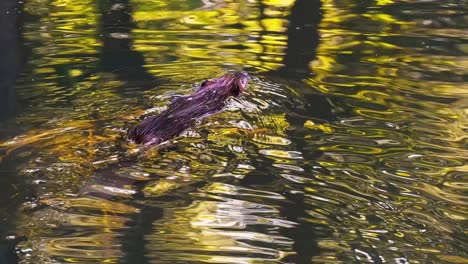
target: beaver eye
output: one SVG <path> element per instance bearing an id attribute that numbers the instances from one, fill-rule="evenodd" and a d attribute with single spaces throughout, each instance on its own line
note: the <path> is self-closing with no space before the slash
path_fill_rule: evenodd
<path id="1" fill-rule="evenodd" d="M 202 88 L 206 86 L 210 83 L 210 80 L 204 80 L 200 85 L 201 89 Z"/>

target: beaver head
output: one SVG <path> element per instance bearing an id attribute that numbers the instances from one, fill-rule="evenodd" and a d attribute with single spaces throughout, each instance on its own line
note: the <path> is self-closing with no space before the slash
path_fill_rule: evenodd
<path id="1" fill-rule="evenodd" d="M 204 90 L 206 88 L 210 88 L 214 89 L 219 90 L 226 95 L 233 96 L 237 97 L 238 96 L 247 89 L 250 76 L 245 72 L 238 72 L 230 74 L 226 74 L 214 79 L 205 80 L 200 86 L 200 90 Z"/>

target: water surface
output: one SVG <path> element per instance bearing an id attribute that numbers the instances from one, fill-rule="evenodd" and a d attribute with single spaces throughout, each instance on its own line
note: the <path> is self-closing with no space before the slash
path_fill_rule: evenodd
<path id="1" fill-rule="evenodd" d="M 0 261 L 28 263 L 468 263 L 466 228 L 467 212 L 468 50 L 466 1 L 333 1 L 329 0 L 255 1 L 32 0 L 19 7 L 8 0 L 13 26 L 4 30 L 11 56 L 1 62 L 2 88 L 17 105 L 1 103 L 9 114 L 0 121 L 1 222 Z M 232 71 L 245 70 L 253 76 L 248 92 L 240 98 L 231 99 L 223 112 L 207 118 L 165 147 L 144 149 L 125 140 L 125 131 L 144 117 L 157 113 L 178 96 L 192 93 L 201 81 Z"/>

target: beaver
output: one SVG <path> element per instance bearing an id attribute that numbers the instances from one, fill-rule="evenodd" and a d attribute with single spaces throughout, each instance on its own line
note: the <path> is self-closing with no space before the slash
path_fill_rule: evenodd
<path id="1" fill-rule="evenodd" d="M 157 145 L 173 138 L 179 135 L 187 129 L 191 127 L 196 121 L 221 111 L 225 104 L 225 101 L 231 96 L 236 97 L 246 90 L 250 76 L 245 72 L 238 72 L 236 73 L 226 74 L 214 79 L 205 80 L 200 86 L 198 90 L 190 95 L 177 98 L 169 105 L 167 109 L 158 115 L 147 118 L 137 125 L 129 129 L 128 134 L 128 138 L 138 144 L 151 145 Z"/>

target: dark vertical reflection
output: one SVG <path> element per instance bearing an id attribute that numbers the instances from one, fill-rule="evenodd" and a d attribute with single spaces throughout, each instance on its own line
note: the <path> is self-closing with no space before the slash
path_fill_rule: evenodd
<path id="1" fill-rule="evenodd" d="M 317 93 L 312 92 L 308 86 L 299 81 L 306 77 L 310 76 L 311 73 L 309 65 L 316 57 L 316 51 L 320 41 L 319 34 L 319 25 L 323 16 L 321 6 L 322 8 L 321 0 L 297 0 L 291 9 L 291 13 L 288 17 L 289 22 L 286 34 L 288 38 L 287 45 L 283 59 L 283 66 L 277 70 L 268 74 L 277 75 L 288 79 L 286 80 L 297 87 L 297 91 L 301 93 L 304 100 L 304 104 L 300 106 L 290 106 L 294 109 L 293 113 L 288 113 L 289 117 L 288 120 L 290 124 L 302 127 L 303 123 L 309 118 L 318 119 L 322 121 L 332 121 L 334 117 L 329 99 Z M 292 119 L 290 114 L 295 115 Z"/>
<path id="2" fill-rule="evenodd" d="M 139 52 L 134 50 L 132 30 L 136 27 L 132 17 L 133 8 L 129 0 L 98 0 L 98 11 L 100 16 L 98 33 L 102 43 L 101 49 L 99 53 L 100 58 L 97 71 L 113 73 L 118 80 L 126 83 L 119 88 L 119 92 L 123 93 L 128 88 L 135 88 L 141 91 L 154 88 L 158 80 L 144 69 L 145 61 L 143 55 Z M 124 232 L 121 238 L 121 249 L 123 253 L 121 260 L 126 263 L 144 263 L 148 262 L 145 252 L 145 237 L 152 229 L 152 224 L 153 220 L 161 216 L 161 210 L 157 208 L 136 205 L 141 211 L 137 214 L 131 216 L 132 220 L 129 224 L 130 228 Z M 128 185 L 132 185 L 139 190 L 142 184 L 135 180 L 130 178 L 119 177 L 114 168 L 106 172 L 97 173 L 96 177 L 92 180 L 93 184 L 101 184 L 104 186 L 115 185 L 117 188 Z M 100 197 L 111 200 L 113 198 L 108 195 L 92 194 L 86 194 L 93 196 Z M 82 191 L 86 192 L 88 188 L 84 187 Z M 134 163 L 130 163 L 129 167 Z"/>
<path id="3" fill-rule="evenodd" d="M 288 40 L 286 51 L 283 61 L 284 66 L 278 70 L 279 73 L 286 76 L 291 75 L 299 78 L 308 76 L 310 73 L 310 62 L 316 58 L 316 52 L 319 42 L 319 25 L 322 18 L 321 4 L 321 0 L 297 0 L 291 10 L 287 32 Z M 306 89 L 299 89 L 303 96 L 304 100 L 303 106 L 295 107 L 285 115 L 287 120 L 294 129 L 289 132 L 291 138 L 303 155 L 306 160 L 314 160 L 321 155 L 320 151 L 311 151 L 303 147 L 307 145 L 302 134 L 302 128 L 304 124 L 309 118 L 327 122 L 333 120 L 332 106 L 326 97 L 317 93 L 310 93 L 310 87 L 303 87 Z M 294 202 L 294 206 L 287 206 L 282 213 L 290 220 L 301 223 L 298 226 L 288 231 L 288 235 L 293 238 L 295 242 L 293 248 L 297 254 L 291 257 L 295 263 L 310 263 L 312 256 L 319 255 L 319 248 L 316 241 L 327 236 L 317 231 L 323 229 L 323 227 L 306 224 L 298 220 L 303 217 L 307 217 L 306 211 L 307 207 L 304 203 L 304 197 L 300 194 L 289 194 L 288 199 Z M 298 86 L 305 86 L 302 82 L 298 82 Z"/>
<path id="4" fill-rule="evenodd" d="M 127 233 L 126 231 L 122 240 L 122 247 L 125 253 L 122 259 L 122 262 L 127 263 L 148 263 L 149 259 L 147 255 L 147 245 L 146 236 L 152 233 L 153 227 L 153 223 L 156 219 L 160 219 L 163 215 L 163 211 L 160 207 L 146 206 L 142 206 L 140 213 L 135 215 L 131 224 L 131 228 Z"/>
<path id="5" fill-rule="evenodd" d="M 100 53 L 100 59 L 99 70 L 106 72 L 111 72 L 117 75 L 120 80 L 136 85 L 144 86 L 138 88 L 153 88 L 156 81 L 155 77 L 147 72 L 144 68 L 145 61 L 143 55 L 133 49 L 132 31 L 135 27 L 132 17 L 132 8 L 131 3 L 127 0 L 99 0 L 100 25 L 99 32 L 103 44 Z"/>
<path id="6" fill-rule="evenodd" d="M 323 226 L 308 224 L 304 224 L 301 218 L 307 219 L 309 216 L 305 211 L 308 205 L 304 203 L 304 195 L 300 193 L 294 194 L 288 193 L 287 197 L 290 201 L 294 202 L 294 206 L 285 206 L 283 209 L 282 214 L 288 217 L 288 219 L 296 222 L 301 223 L 296 227 L 285 232 L 288 236 L 293 238 L 295 242 L 292 249 L 297 253 L 294 255 L 288 256 L 286 260 L 295 263 L 311 263 L 311 258 L 315 255 L 319 255 L 320 251 L 317 241 L 325 237 L 329 237 L 332 231 Z"/>
<path id="7" fill-rule="evenodd" d="M 294 87 L 302 99 L 302 104 L 289 105 L 286 113 L 286 117 L 291 129 L 287 132 L 291 140 L 306 160 L 314 161 L 321 155 L 321 151 L 307 149 L 307 145 L 304 139 L 304 123 L 308 120 L 321 123 L 334 121 L 334 116 L 330 99 L 318 93 L 302 82 L 302 78 L 308 78 L 311 74 L 309 65 L 316 57 L 316 51 L 320 41 L 318 28 L 322 18 L 321 0 L 297 0 L 291 9 L 291 13 L 288 17 L 289 22 L 286 34 L 288 38 L 285 53 L 282 62 L 283 66 L 268 74 L 281 83 L 285 81 L 290 85 Z M 308 207 L 304 202 L 303 194 L 295 194 L 287 193 L 287 198 L 292 204 L 284 207 L 281 212 L 285 218 L 299 224 L 293 228 L 284 230 L 284 234 L 294 240 L 293 249 L 296 253 L 287 257 L 286 261 L 291 261 L 295 263 L 310 263 L 312 257 L 321 254 L 317 242 L 321 238 L 329 236 L 331 231 L 326 226 L 307 224 L 299 219 L 308 217 L 306 211 Z M 318 164 L 312 163 L 313 167 L 303 168 L 313 173 L 318 169 Z M 278 75 L 282 79 L 277 79 Z M 310 134 L 311 130 L 306 132 Z"/>
<path id="8" fill-rule="evenodd" d="M 21 27 L 20 27 L 22 16 L 21 14 L 22 6 L 17 0 L 2 0 L 0 3 L 0 80 L 0 120 L 4 119 L 11 116 L 15 113 L 16 101 L 16 96 L 15 85 L 16 79 L 21 69 L 21 59 L 22 55 L 20 46 L 21 32 Z"/>
<path id="9" fill-rule="evenodd" d="M 288 17 L 289 22 L 286 34 L 288 38 L 287 45 L 283 59 L 283 66 L 274 72 L 269 73 L 274 76 L 278 75 L 286 79 L 289 84 L 295 87 L 303 99 L 303 104 L 299 105 L 291 105 L 288 107 L 291 111 L 287 112 L 286 116 L 289 123 L 295 129 L 291 130 L 292 135 L 296 140 L 302 142 L 296 142 L 298 147 L 305 146 L 303 140 L 298 140 L 301 138 L 301 129 L 306 121 L 310 119 L 320 122 L 330 122 L 334 120 L 335 116 L 332 110 L 331 98 L 328 98 L 314 91 L 307 85 L 302 82 L 302 79 L 308 77 L 311 73 L 309 65 L 316 57 L 316 51 L 320 41 L 318 28 L 322 18 L 322 5 L 320 0 L 297 0 L 291 9 L 291 13 Z M 316 157 L 318 153 L 312 153 L 312 158 Z M 310 151 L 302 153 L 307 156 Z"/>
<path id="10" fill-rule="evenodd" d="M 2 0 L 0 3 L 0 122 L 15 116 L 17 103 L 15 86 L 17 77 L 21 71 L 22 63 L 21 36 L 22 12 L 22 4 L 15 0 Z M 0 150 L 0 185 L 5 186 L 0 193 L 0 264 L 16 263 L 17 259 L 14 253 L 15 239 L 5 239 L 11 230 L 14 230 L 11 217 L 14 213 L 15 209 L 20 202 L 22 195 L 17 195 L 20 191 L 18 187 L 20 185 L 16 176 L 15 170 L 6 165 L 4 158 Z M 5 126 L 0 123 L 0 138 L 9 132 L 4 130 Z"/>
<path id="11" fill-rule="evenodd" d="M 284 73 L 304 74 L 306 75 L 310 73 L 309 64 L 316 56 L 316 50 L 319 43 L 319 34 L 318 30 L 319 24 L 322 18 L 321 4 L 321 0 L 297 0 L 291 9 L 291 13 L 288 18 L 289 22 L 287 33 L 288 40 L 284 58 L 283 61 L 284 66 L 277 71 Z"/>

